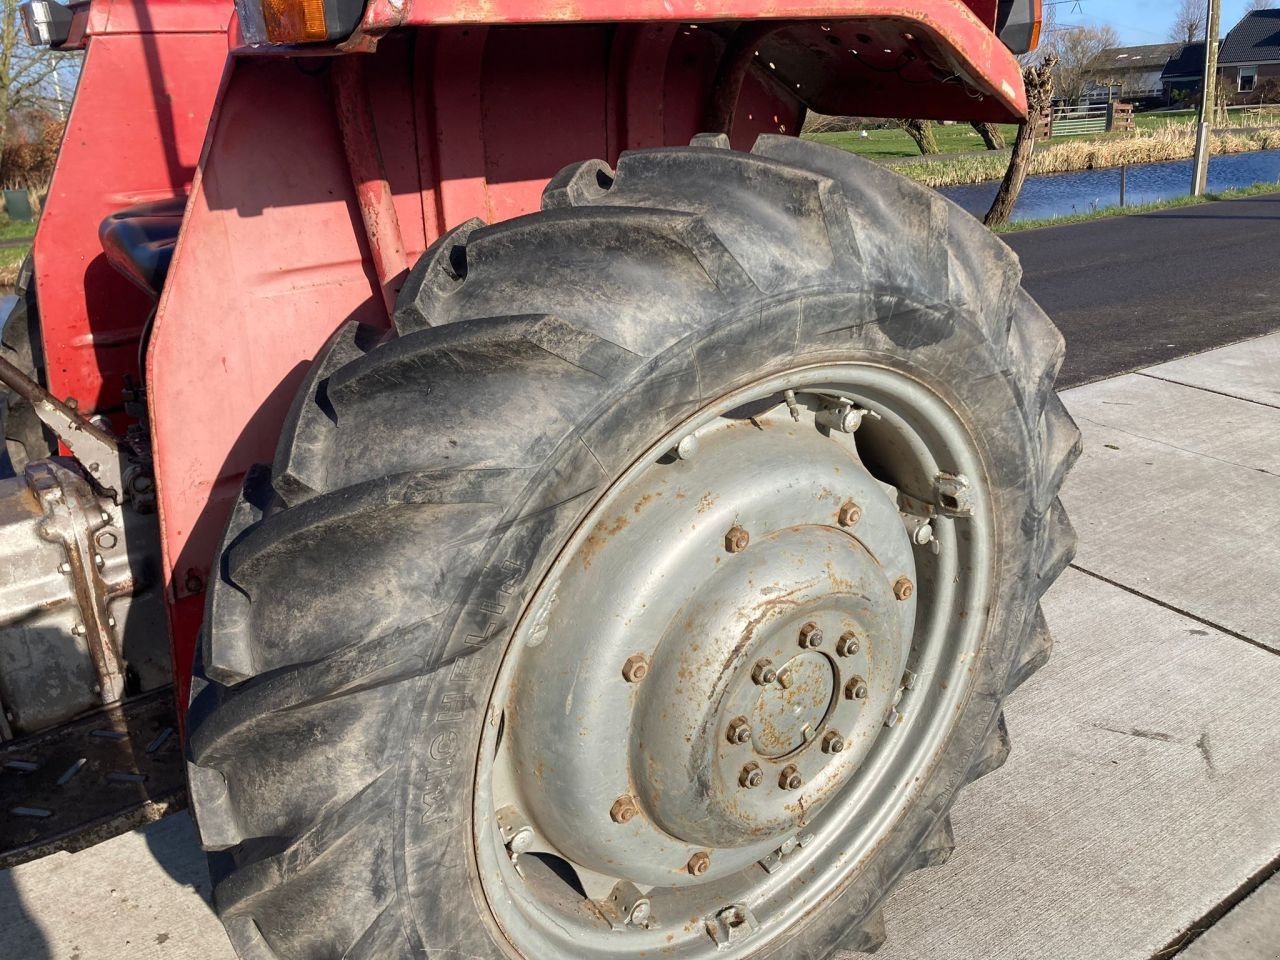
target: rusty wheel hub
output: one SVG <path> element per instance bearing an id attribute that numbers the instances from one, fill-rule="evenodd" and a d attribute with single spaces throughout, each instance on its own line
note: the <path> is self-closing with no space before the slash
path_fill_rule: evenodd
<path id="1" fill-rule="evenodd" d="M 850 778 L 881 728 L 907 662 L 912 610 L 892 596 L 892 580 L 863 544 L 850 533 L 829 524 L 788 527 L 756 538 L 743 554 L 714 566 L 704 582 L 688 584 L 688 601 L 675 614 L 653 652 L 653 670 L 635 699 L 629 778 L 656 827 L 676 838 L 707 847 L 743 847 L 796 830 Z M 869 481 L 861 492 L 871 515 L 883 513 L 883 526 L 901 540 L 889 550 L 894 574 L 915 572 L 894 504 Z M 835 640 L 847 632 L 867 638 L 855 655 L 838 656 Z M 760 786 L 742 788 L 741 773 L 752 762 L 764 773 Z M 864 679 L 868 693 L 862 698 L 845 698 L 840 691 L 855 678 Z M 827 735 L 834 732 L 845 745 L 839 753 L 822 749 Z M 816 514 L 828 509 L 817 486 L 810 501 Z M 802 647 L 802 634 L 812 626 L 811 637 L 823 637 L 818 647 Z"/>
<path id="2" fill-rule="evenodd" d="M 866 373 L 887 425 L 876 434 L 876 476 L 855 441 L 864 415 L 882 417 L 871 404 L 850 410 L 857 391 L 785 389 L 785 383 L 704 414 L 635 465 L 602 499 L 568 545 L 525 612 L 495 688 L 477 785 L 477 862 L 508 879 L 489 896 L 502 925 L 535 956 L 569 948 L 582 957 L 599 930 L 626 931 L 638 951 L 670 948 L 657 932 L 663 914 L 684 917 L 678 956 L 716 956 L 725 943 L 713 933 L 725 909 L 743 913 L 733 936 L 768 936 L 804 905 L 787 883 L 832 891 L 909 795 L 915 773 L 937 749 L 969 681 L 945 682 L 964 668 L 981 618 L 964 619 L 966 599 L 985 589 L 985 574 L 971 579 L 962 552 L 986 541 L 950 537 L 950 522 L 920 507 L 918 478 L 941 473 L 929 444 L 947 453 L 948 474 L 976 473 L 939 430 L 920 430 L 892 410 L 933 404 L 940 420 L 949 410 L 909 381 L 874 371 Z M 811 839 L 828 853 L 804 855 L 821 868 L 806 881 L 789 879 L 787 867 Z M 910 497 L 891 480 L 896 469 L 918 488 Z M 926 689 L 909 692 L 920 670 L 930 671 Z M 936 526 L 949 536 L 942 550 L 932 538 Z M 687 927 L 691 909 L 708 920 Z M 606 939 L 599 955 L 616 955 Z"/>
<path id="3" fill-rule="evenodd" d="M 894 597 L 894 581 L 916 575 L 911 544 L 891 493 L 859 464 L 852 442 L 839 442 L 783 407 L 768 417 L 717 420 L 697 431 L 697 455 L 644 470 L 620 488 L 564 570 L 544 614 L 545 636 L 527 654 L 507 708 L 506 755 L 521 781 L 532 771 L 545 789 L 528 790 L 512 804 L 529 816 L 543 838 L 572 863 L 602 874 L 615 874 L 620 849 L 628 854 L 628 881 L 665 884 L 699 850 L 711 852 L 710 868 L 679 883 L 726 875 L 766 855 L 845 786 L 882 729 L 906 666 L 916 603 Z M 620 830 L 608 813 L 620 795 L 633 795 L 640 813 Z M 855 654 L 838 655 L 837 639 L 847 633 L 864 638 Z M 649 667 L 641 681 L 627 681 L 627 663 L 639 654 Z M 840 525 L 841 509 L 851 499 L 862 508 L 855 526 Z M 823 739 L 833 731 L 846 745 L 840 752 L 823 751 Z M 762 782 L 743 787 L 743 769 L 756 763 Z M 844 686 L 857 678 L 866 688 L 862 697 L 844 697 Z M 728 533 L 745 530 L 745 547 Z"/>

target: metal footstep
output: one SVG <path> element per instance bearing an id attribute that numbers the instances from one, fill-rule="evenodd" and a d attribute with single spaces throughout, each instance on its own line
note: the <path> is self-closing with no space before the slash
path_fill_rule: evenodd
<path id="1" fill-rule="evenodd" d="M 0 870 L 59 850 L 76 851 L 159 818 L 186 805 L 185 779 L 171 688 L 164 688 L 97 711 L 45 733 L 0 743 Z"/>

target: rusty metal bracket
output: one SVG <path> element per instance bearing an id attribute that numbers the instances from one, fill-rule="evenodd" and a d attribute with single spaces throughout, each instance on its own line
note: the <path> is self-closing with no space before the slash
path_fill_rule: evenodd
<path id="1" fill-rule="evenodd" d="M 95 542 L 95 533 L 109 524 L 110 517 L 103 512 L 97 497 L 85 481 L 73 472 L 46 461 L 28 464 L 24 474 L 45 515 L 38 532 L 43 539 L 61 546 L 66 557 L 58 569 L 70 579 L 80 617 L 74 628 L 83 636 L 99 679 L 97 693 L 105 705 L 122 699 L 125 686 L 125 668 L 114 638 L 116 623 L 108 608 L 111 592 L 99 573 L 105 562 Z"/>
<path id="2" fill-rule="evenodd" d="M 11 362 L 0 357 L 0 381 L 29 403 L 43 423 L 52 430 L 82 464 L 105 495 L 118 505 L 122 502 L 126 492 L 123 476 L 122 453 L 116 438 L 106 431 L 85 419 L 74 409 L 55 397 Z"/>

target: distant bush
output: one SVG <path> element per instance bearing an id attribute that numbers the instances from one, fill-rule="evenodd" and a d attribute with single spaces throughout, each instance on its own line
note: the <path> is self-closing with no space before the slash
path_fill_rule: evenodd
<path id="1" fill-rule="evenodd" d="M 38 190 L 51 179 L 65 125 L 62 121 L 45 113 L 35 111 L 10 117 L 0 155 L 0 183 L 7 189 L 32 188 Z"/>

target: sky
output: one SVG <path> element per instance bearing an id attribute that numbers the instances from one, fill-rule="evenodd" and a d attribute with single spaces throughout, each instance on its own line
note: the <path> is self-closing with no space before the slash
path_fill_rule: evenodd
<path id="1" fill-rule="evenodd" d="M 1168 42 L 1168 32 L 1179 4 L 1178 0 L 1077 0 L 1068 0 L 1056 6 L 1059 24 L 1095 24 L 1108 23 L 1116 28 L 1124 45 L 1135 45 Z M 1248 0 L 1222 0 L 1222 20 L 1221 35 L 1223 36 L 1242 19 Z"/>

